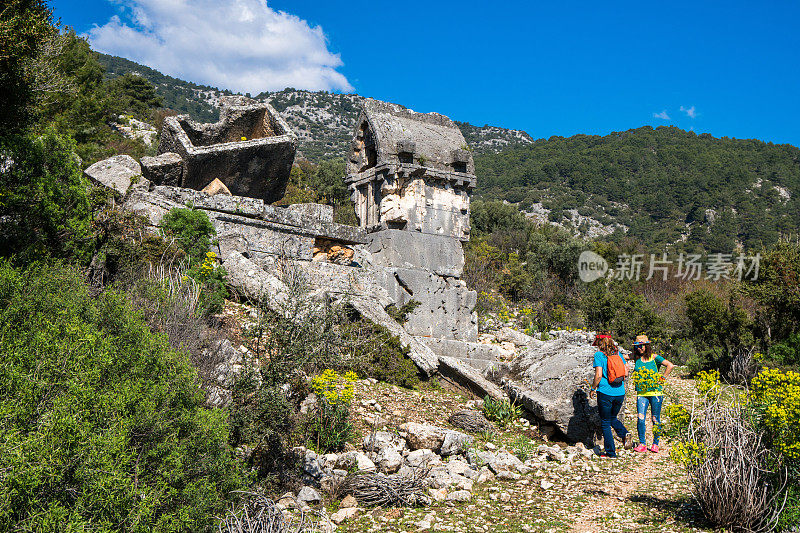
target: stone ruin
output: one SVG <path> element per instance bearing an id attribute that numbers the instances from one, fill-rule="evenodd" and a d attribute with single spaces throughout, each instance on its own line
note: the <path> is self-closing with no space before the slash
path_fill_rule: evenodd
<path id="1" fill-rule="evenodd" d="M 269 203 L 279 200 L 283 197 L 298 143 L 297 138 L 283 118 L 269 104 L 256 102 L 240 97 L 228 97 L 224 102 L 218 123 L 200 124 L 185 115 L 165 118 L 158 150 L 161 157 L 144 161 L 145 177 L 157 184 L 202 190 L 215 180 L 221 181 L 233 195 L 261 199 Z M 168 173 L 162 169 L 165 165 L 174 170 Z"/>
<path id="2" fill-rule="evenodd" d="M 269 205 L 283 196 L 298 141 L 279 114 L 268 105 L 235 99 L 227 101 L 217 124 L 199 124 L 184 116 L 170 117 L 165 123 L 157 158 L 142 158 L 141 164 L 128 156 L 116 156 L 92 165 L 85 172 L 93 181 L 114 190 L 124 209 L 144 216 L 154 228 L 170 209 L 190 205 L 207 213 L 218 234 L 218 256 L 228 275 L 228 283 L 249 299 L 264 299 L 279 312 L 292 296 L 281 274 L 291 267 L 306 279 L 312 295 L 343 300 L 362 316 L 387 328 L 409 351 L 409 355 L 423 374 L 439 373 L 458 382 L 482 397 L 525 396 L 507 374 L 498 380 L 492 373 L 504 357 L 496 345 L 477 342 L 476 295 L 461 278 L 464 266 L 463 242 L 469 240 L 469 200 L 476 183 L 472 156 L 459 129 L 447 116 L 417 113 L 397 105 L 367 100 L 354 130 L 352 148 L 348 156 L 346 181 L 352 194 L 360 227 L 334 223 L 332 207 L 319 204 Z M 390 305 L 401 306 L 413 300 L 419 304 L 403 325 L 394 320 L 385 309 Z M 570 417 L 564 400 L 553 417 L 555 425 Z M 562 430 L 578 441 L 596 429 Z M 231 395 L 226 391 L 211 391 L 219 406 Z M 550 411 L 536 408 L 536 415 Z"/>
<path id="3" fill-rule="evenodd" d="M 476 184 L 473 159 L 462 133 L 450 119 L 440 114 L 415 112 L 398 105 L 367 99 L 357 123 L 347 163 L 346 182 L 351 192 L 360 225 L 370 231 L 376 230 L 399 229 L 454 238 L 464 241 L 469 239 L 469 211 L 470 195 Z"/>

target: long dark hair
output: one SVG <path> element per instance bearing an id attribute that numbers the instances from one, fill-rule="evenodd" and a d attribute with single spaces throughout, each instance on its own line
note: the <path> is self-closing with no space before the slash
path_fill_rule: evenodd
<path id="1" fill-rule="evenodd" d="M 648 360 L 652 358 L 652 348 L 650 343 L 644 343 L 645 349 L 643 355 L 639 352 L 636 345 L 633 348 L 634 357 L 637 359 L 643 358 Z"/>

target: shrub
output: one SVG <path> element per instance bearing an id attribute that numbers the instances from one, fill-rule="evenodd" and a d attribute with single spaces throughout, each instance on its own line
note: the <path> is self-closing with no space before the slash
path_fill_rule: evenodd
<path id="1" fill-rule="evenodd" d="M 228 294 L 224 279 L 226 274 L 224 269 L 217 265 L 215 252 L 209 251 L 212 241 L 212 237 L 217 234 L 206 212 L 191 209 L 175 208 L 164 216 L 160 225 L 163 233 L 166 237 L 174 239 L 190 258 L 190 264 L 188 274 L 198 281 L 202 287 L 200 299 L 202 307 L 206 313 L 216 313 L 220 311 Z"/>
<path id="2" fill-rule="evenodd" d="M 349 410 L 353 395 L 353 384 L 357 377 L 355 373 L 351 371 L 341 375 L 329 369 L 311 379 L 311 388 L 317 396 L 317 401 L 315 409 L 307 421 L 307 428 L 309 432 L 309 440 L 319 452 L 326 453 L 342 450 L 345 444 L 352 434 L 353 427 L 349 420 Z"/>
<path id="3" fill-rule="evenodd" d="M 488 420 L 496 422 L 499 426 L 504 427 L 518 419 L 521 415 L 521 408 L 507 398 L 496 400 L 489 396 L 485 396 L 483 404 L 483 411 L 484 415 Z"/>
<path id="4" fill-rule="evenodd" d="M 359 375 L 376 379 L 380 381 L 412 389 L 417 387 L 420 383 L 419 370 L 410 358 L 408 349 L 402 346 L 398 338 L 392 335 L 385 327 L 372 323 L 365 319 L 359 319 L 343 328 L 342 339 L 345 349 L 351 352 L 349 367 L 356 371 Z"/>
<path id="5" fill-rule="evenodd" d="M 174 238 L 179 246 L 188 254 L 193 263 L 202 264 L 212 243 L 212 237 L 217 235 L 213 225 L 205 212 L 187 208 L 174 208 L 164 216 L 160 224 L 161 229 L 165 236 Z"/>
<path id="6" fill-rule="evenodd" d="M 800 373 L 775 369 L 764 368 L 751 382 L 750 400 L 759 411 L 761 424 L 766 429 L 771 445 L 784 457 L 786 461 L 800 468 Z"/>
<path id="7" fill-rule="evenodd" d="M 60 135 L 51 126 L 39 137 L 33 135 L 0 137 L 0 175 L 3 185 L 0 194 L 0 209 L 3 213 L 3 221 L 0 225 L 0 254 L 7 256 L 15 253 L 22 261 L 45 257 L 71 257 L 87 263 L 91 256 L 92 245 L 90 237 L 91 209 L 88 193 L 89 187 L 82 175 L 73 139 Z"/>
<path id="8" fill-rule="evenodd" d="M 769 348 L 768 354 L 770 363 L 788 367 L 800 368 L 800 333 L 795 333 L 782 342 L 774 344 Z"/>
<path id="9" fill-rule="evenodd" d="M 185 356 L 171 350 L 164 336 L 153 333 L 120 293 L 108 290 L 93 300 L 81 276 L 66 266 L 37 264 L 17 271 L 6 262 L 0 263 L 0 342 L 5 363 L 0 367 L 0 470 L 0 530 L 59 531 L 69 530 L 196 531 L 207 527 L 214 514 L 224 511 L 231 493 L 248 484 L 227 443 L 228 431 L 224 412 L 205 409 L 195 373 Z"/>
<path id="10" fill-rule="evenodd" d="M 250 368 L 241 374 L 234 384 L 230 412 L 231 434 L 231 444 L 235 446 L 246 445 L 254 448 L 250 460 L 261 478 L 270 478 L 277 482 L 284 482 L 293 466 L 293 458 L 289 452 L 296 421 L 294 410 L 285 393 L 278 385 L 262 386 L 260 377 L 254 369 Z"/>
<path id="11" fill-rule="evenodd" d="M 800 432 L 796 421 L 800 419 L 795 402 L 800 398 L 800 375 L 765 369 L 752 380 L 753 388 L 749 395 L 734 387 L 720 385 L 718 372 L 700 372 L 696 383 L 699 401 L 691 410 L 680 404 L 667 405 L 667 433 L 679 440 L 673 444 L 670 454 L 672 458 L 686 467 L 693 492 L 707 518 L 716 525 L 738 531 L 769 531 L 779 524 L 780 512 L 792 514 L 792 509 L 784 510 L 784 496 L 793 497 L 797 483 L 796 467 L 800 449 L 797 443 Z"/>

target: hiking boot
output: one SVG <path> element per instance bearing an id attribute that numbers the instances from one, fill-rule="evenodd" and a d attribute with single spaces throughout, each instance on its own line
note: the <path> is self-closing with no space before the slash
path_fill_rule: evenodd
<path id="1" fill-rule="evenodd" d="M 624 450 L 625 449 L 631 449 L 633 446 L 633 434 L 630 432 L 628 432 L 623 439 Z"/>
<path id="2" fill-rule="evenodd" d="M 605 453 L 602 453 L 598 456 L 602 459 L 615 459 L 618 457 L 615 455 L 609 455 Z"/>
<path id="3" fill-rule="evenodd" d="M 659 447 L 657 444 L 653 444 L 649 449 L 652 453 L 658 453 L 659 451 Z"/>
<path id="4" fill-rule="evenodd" d="M 632 449 L 636 452 L 644 452 L 648 449 L 644 445 L 640 443 L 634 448 Z"/>

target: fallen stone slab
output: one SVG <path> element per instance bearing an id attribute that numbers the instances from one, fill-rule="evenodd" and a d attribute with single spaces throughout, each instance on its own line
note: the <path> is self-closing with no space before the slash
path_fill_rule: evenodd
<path id="1" fill-rule="evenodd" d="M 125 196 L 132 183 L 142 179 L 142 169 L 138 162 L 130 156 L 126 155 L 118 155 L 95 163 L 86 169 L 84 172 L 89 179 L 96 184 L 112 190 L 119 196 Z"/>
<path id="2" fill-rule="evenodd" d="M 493 380 L 500 384 L 513 399 L 540 420 L 555 425 L 570 442 L 581 442 L 592 447 L 600 438 L 600 423 L 595 401 L 588 398 L 588 385 L 593 375 L 593 358 L 595 350 L 586 338 L 571 336 L 561 336 L 550 341 L 540 342 L 521 351 L 520 355 L 510 363 L 502 365 L 491 375 Z"/>
<path id="3" fill-rule="evenodd" d="M 438 361 L 438 371 L 444 376 L 452 379 L 481 397 L 489 396 L 495 399 L 502 399 L 508 397 L 501 387 L 484 377 L 479 371 L 462 361 L 453 357 L 439 356 Z"/>

